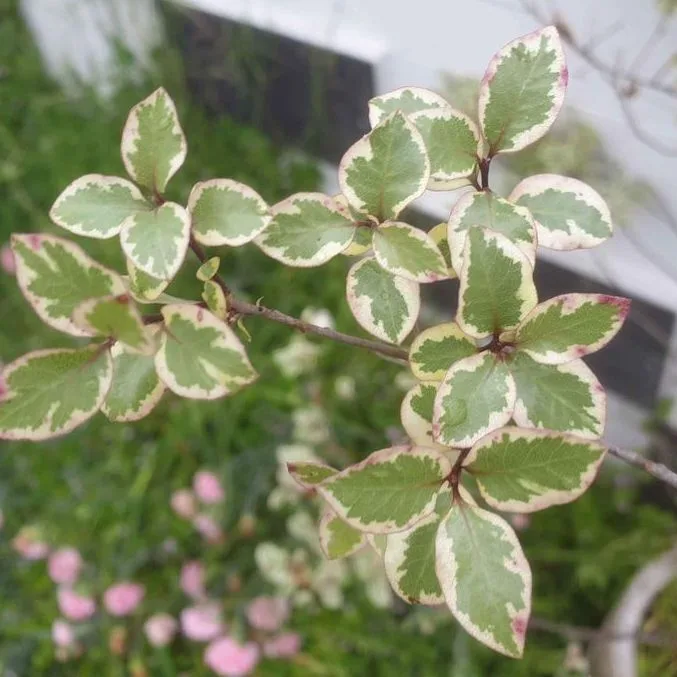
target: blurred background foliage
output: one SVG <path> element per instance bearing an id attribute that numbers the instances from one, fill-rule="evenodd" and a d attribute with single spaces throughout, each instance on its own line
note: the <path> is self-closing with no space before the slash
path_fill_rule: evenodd
<path id="1" fill-rule="evenodd" d="M 272 590 L 255 565 L 255 546 L 264 540 L 294 548 L 296 539 L 284 527 L 300 503 L 272 511 L 266 501 L 276 482 L 277 448 L 295 438 L 293 415 L 311 404 L 322 411 L 326 431 L 314 452 L 338 465 L 364 457 L 401 436 L 398 413 L 408 378 L 400 367 L 345 346 L 324 343 L 298 377 L 285 372 L 270 355 L 292 339 L 285 327 L 248 320 L 250 358 L 262 375 L 256 384 L 232 399 L 199 404 L 168 395 L 149 418 L 134 425 L 112 425 L 100 416 L 68 437 L 42 444 L 0 442 L 0 508 L 5 519 L 0 536 L 0 671 L 1 675 L 206 675 L 201 646 L 182 639 L 162 650 L 149 647 L 140 630 L 146 615 L 161 610 L 177 615 L 186 603 L 177 584 L 182 562 L 198 558 L 205 564 L 210 591 L 236 620 L 248 599 Z M 102 101 L 84 86 L 67 98 L 46 75 L 13 0 L 0 0 L 0 247 L 13 232 L 56 231 L 46 216 L 54 199 L 72 179 L 89 172 L 122 174 L 118 137 L 130 106 L 162 83 L 176 100 L 189 143 L 188 162 L 170 186 L 170 198 L 185 201 L 192 184 L 205 178 L 228 177 L 249 183 L 271 203 L 297 191 L 318 189 L 319 173 L 311 162 L 272 144 L 259 132 L 224 119 L 211 119 L 191 103 L 183 87 L 180 59 L 167 49 L 158 58 L 156 72 L 134 85 L 124 82 L 114 100 Z M 255 675 L 325 676 L 392 675 L 473 677 L 484 675 L 541 677 L 583 673 L 565 636 L 532 631 L 524 662 L 513 662 L 491 653 L 465 636 L 443 611 L 410 608 L 397 602 L 383 610 L 370 603 L 363 585 L 349 579 L 342 608 L 328 609 L 316 604 L 295 609 L 289 626 L 303 636 L 303 650 L 293 661 L 263 661 Z M 607 468 L 593 488 L 576 503 L 539 513 L 519 524 L 521 538 L 534 572 L 534 616 L 576 626 L 598 626 L 638 567 L 671 545 L 675 532 L 674 507 L 655 505 L 643 485 Z M 112 652 L 108 642 L 112 619 L 97 614 L 84 640 L 86 651 L 71 662 L 59 663 L 51 638 L 51 623 L 58 615 L 55 592 L 43 563 L 23 561 L 12 548 L 12 538 L 26 525 L 36 526 L 48 544 L 76 546 L 88 564 L 85 578 L 93 595 L 115 581 L 130 578 L 146 585 L 146 598 L 139 613 L 127 620 L 128 640 L 123 652 Z M 310 307 L 328 309 L 340 330 L 359 332 L 344 302 L 346 259 L 334 260 L 320 271 L 286 269 L 249 247 L 222 252 L 222 272 L 244 295 L 295 315 Z M 42 325 L 23 300 L 12 276 L 0 272 L 0 360 L 6 363 L 29 350 L 68 344 L 68 340 Z M 177 518 L 170 508 L 171 493 L 190 484 L 195 471 L 206 468 L 220 476 L 228 496 L 219 520 L 226 535 L 224 545 L 207 545 L 189 524 Z M 676 675 L 677 649 L 648 649 L 643 656 L 645 675 Z M 649 622 L 651 629 L 677 635 L 677 608 L 673 591 L 664 595 Z M 77 241 L 106 264 L 123 270 L 117 244 Z M 195 299 L 199 294 L 192 261 L 169 292 Z M 241 528 L 243 515 L 255 517 L 254 530 Z M 589 131 L 579 125 L 576 132 L 590 149 Z M 299 499 L 305 510 L 315 510 L 310 500 Z"/>

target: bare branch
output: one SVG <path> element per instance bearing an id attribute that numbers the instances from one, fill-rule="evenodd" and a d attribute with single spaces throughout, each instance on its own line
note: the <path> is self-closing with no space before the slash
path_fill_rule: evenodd
<path id="1" fill-rule="evenodd" d="M 408 351 L 399 347 L 376 341 L 365 339 L 308 323 L 296 318 L 258 304 L 252 304 L 232 298 L 229 306 L 237 313 L 244 316 L 262 317 L 268 320 L 293 328 L 302 332 L 320 336 L 331 340 L 367 350 L 404 362 L 408 361 Z"/>
<path id="2" fill-rule="evenodd" d="M 677 474 L 661 463 L 657 463 L 645 458 L 640 454 L 634 451 L 621 449 L 610 445 L 608 448 L 610 454 L 622 460 L 627 463 L 644 471 L 656 479 L 667 484 L 677 490 Z"/>
<path id="3" fill-rule="evenodd" d="M 628 125 L 635 136 L 643 143 L 658 153 L 667 157 L 677 157 L 677 146 L 668 145 L 648 134 L 637 121 L 633 112 L 629 98 L 616 89 L 616 92 L 622 112 Z"/>
<path id="4" fill-rule="evenodd" d="M 648 646 L 677 648 L 677 637 L 668 637 L 651 633 L 640 632 L 611 634 L 607 631 L 592 627 L 578 626 L 549 620 L 538 617 L 531 617 L 529 624 L 529 630 L 540 631 L 561 636 L 568 640 L 585 642 L 599 640 L 627 640 L 631 639 Z"/>
<path id="5" fill-rule="evenodd" d="M 677 86 L 662 79 L 666 69 L 665 63 L 650 77 L 641 76 L 637 70 L 657 40 L 666 31 L 666 21 L 662 18 L 644 43 L 628 68 L 621 67 L 620 63 L 610 63 L 601 58 L 592 46 L 599 46 L 592 40 L 582 42 L 576 39 L 570 26 L 558 15 L 546 16 L 531 0 L 519 0 L 522 11 L 529 15 L 540 23 L 556 25 L 562 39 L 580 58 L 597 71 L 613 90 L 619 102 L 622 113 L 633 134 L 643 143 L 658 153 L 667 157 L 677 157 L 677 147 L 665 143 L 649 134 L 638 122 L 632 109 L 630 101 L 641 90 L 649 90 L 677 101 Z"/>
<path id="6" fill-rule="evenodd" d="M 258 304 L 252 304 L 235 298 L 224 279 L 218 274 L 213 278 L 221 287 L 226 295 L 229 311 L 234 316 L 262 317 L 270 321 L 284 325 L 305 333 L 311 334 L 363 349 L 403 362 L 408 361 L 408 350 L 381 342 L 358 337 L 315 325 Z M 677 489 L 677 475 L 661 464 L 650 461 L 635 452 L 609 447 L 609 453 L 643 470 L 659 480 Z M 191 248 L 203 264 L 208 258 L 202 247 L 191 238 Z M 146 323 L 157 320 L 157 316 L 147 316 Z"/>
<path id="7" fill-rule="evenodd" d="M 616 64 L 610 64 L 600 58 L 591 47 L 591 42 L 582 43 L 575 39 L 570 27 L 564 23 L 562 19 L 556 16 L 548 17 L 538 10 L 536 6 L 527 0 L 519 0 L 523 11 L 531 16 L 542 24 L 554 23 L 557 27 L 561 37 L 579 56 L 596 70 L 611 84 L 616 88 L 620 86 L 626 89 L 647 89 L 677 99 L 677 86 L 671 84 L 656 78 L 656 74 L 649 79 L 629 70 L 620 70 Z M 636 65 L 645 55 L 647 47 L 651 47 L 657 30 L 659 34 L 664 30 L 665 21 L 663 19 L 632 62 Z"/>
<path id="8" fill-rule="evenodd" d="M 241 316 L 262 317 L 270 321 L 282 324 L 307 334 L 311 334 L 363 349 L 404 362 L 408 361 L 408 351 L 402 348 L 377 341 L 358 337 L 315 325 L 266 307 L 258 303 L 252 304 L 235 298 L 231 290 L 221 275 L 217 274 L 214 279 L 224 292 L 227 302 L 229 313 L 233 316 Z M 203 248 L 191 237 L 190 246 L 199 260 L 204 263 L 208 258 Z"/>

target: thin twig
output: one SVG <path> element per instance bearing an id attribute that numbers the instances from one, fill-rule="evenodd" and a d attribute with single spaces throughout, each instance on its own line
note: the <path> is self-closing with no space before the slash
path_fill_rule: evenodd
<path id="1" fill-rule="evenodd" d="M 646 78 L 632 72 L 627 71 L 619 72 L 616 66 L 607 63 L 603 60 L 587 45 L 579 43 L 574 37 L 569 27 L 555 17 L 549 18 L 539 11 L 533 3 L 526 0 L 519 0 L 524 11 L 542 24 L 554 23 L 560 30 L 560 37 L 584 60 L 604 76 L 609 81 L 614 85 L 620 79 L 627 85 L 631 85 L 636 88 L 649 89 L 673 98 L 677 98 L 677 86 L 664 82 L 658 82 L 653 78 Z"/>
<path id="2" fill-rule="evenodd" d="M 378 341 L 369 340 L 315 325 L 266 307 L 260 304 L 253 304 L 235 298 L 231 290 L 219 273 L 212 279 L 220 285 L 226 295 L 229 311 L 238 316 L 260 317 L 295 329 L 304 333 L 311 334 L 363 349 L 404 362 L 408 361 L 408 351 L 404 349 Z M 608 452 L 628 463 L 645 471 L 657 479 L 664 482 L 677 489 L 677 475 L 661 464 L 650 461 L 635 452 L 610 447 Z M 189 245 L 202 264 L 209 258 L 204 250 L 192 237 Z M 157 316 L 150 316 L 155 322 Z M 150 319 L 144 318 L 147 323 Z"/>
<path id="3" fill-rule="evenodd" d="M 597 628 L 577 626 L 548 620 L 538 617 L 531 617 L 529 624 L 529 629 L 559 635 L 569 640 L 582 641 L 592 641 L 600 639 L 613 640 L 635 639 L 640 643 L 650 646 L 667 647 L 677 648 L 677 638 L 664 636 L 653 633 L 608 633 Z"/>
<path id="4" fill-rule="evenodd" d="M 252 304 L 231 297 L 230 307 L 239 314 L 245 316 L 260 317 L 293 328 L 302 332 L 319 336 L 335 341 L 374 352 L 403 361 L 408 361 L 408 351 L 399 347 L 380 342 L 358 337 L 315 325 L 258 304 Z"/>
<path id="5" fill-rule="evenodd" d="M 650 77 L 643 77 L 632 68 L 639 65 L 653 45 L 655 40 L 665 29 L 665 20 L 660 21 L 633 61 L 630 68 L 622 68 L 619 63 L 610 64 L 599 57 L 592 47 L 590 41 L 583 43 L 576 39 L 571 28 L 557 15 L 547 16 L 530 0 L 519 0 L 522 10 L 541 24 L 556 24 L 563 41 L 582 59 L 599 73 L 602 78 L 610 85 L 619 102 L 622 113 L 632 132 L 640 141 L 660 154 L 669 157 L 677 156 L 677 147 L 665 143 L 651 136 L 638 122 L 629 101 L 640 90 L 651 90 L 672 99 L 677 99 L 677 86 L 659 79 L 663 67 Z"/>
<path id="6" fill-rule="evenodd" d="M 610 454 L 646 472 L 656 479 L 667 484 L 676 489 L 677 489 L 677 474 L 662 464 L 654 462 L 633 451 L 621 449 L 610 445 L 608 448 Z"/>
<path id="7" fill-rule="evenodd" d="M 311 334 L 370 351 L 405 362 L 408 360 L 408 350 L 381 342 L 358 337 L 315 325 L 273 309 L 268 308 L 258 303 L 252 304 L 236 298 L 221 275 L 217 274 L 213 279 L 222 289 L 226 297 L 228 309 L 231 314 L 242 316 L 259 317 L 290 327 L 307 334 Z M 191 237 L 190 247 L 202 264 L 209 258 L 201 246 Z"/>

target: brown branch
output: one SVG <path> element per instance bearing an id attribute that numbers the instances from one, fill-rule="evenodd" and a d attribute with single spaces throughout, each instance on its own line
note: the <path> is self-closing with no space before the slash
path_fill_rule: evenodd
<path id="1" fill-rule="evenodd" d="M 639 632 L 629 633 L 611 633 L 592 627 L 578 626 L 552 621 L 538 617 L 532 617 L 529 622 L 529 630 L 540 631 L 561 636 L 569 640 L 586 642 L 600 640 L 624 640 L 631 639 L 648 646 L 666 647 L 677 648 L 677 637 L 670 637 L 652 633 Z"/>
<path id="2" fill-rule="evenodd" d="M 408 351 L 404 349 L 378 341 L 365 339 L 308 323 L 296 318 L 258 304 L 252 304 L 231 297 L 230 306 L 236 313 L 245 316 L 262 317 L 266 319 L 295 329 L 304 333 L 311 334 L 349 345 L 367 350 L 402 361 L 408 361 Z"/>
<path id="3" fill-rule="evenodd" d="M 220 285 L 226 296 L 229 312 L 236 316 L 260 317 L 292 328 L 307 334 L 311 334 L 363 349 L 404 362 L 408 361 L 408 350 L 377 341 L 358 337 L 315 325 L 266 307 L 258 303 L 254 304 L 235 298 L 231 290 L 221 275 L 217 274 L 213 279 Z M 677 475 L 661 464 L 650 461 L 635 452 L 609 447 L 609 453 L 643 470 L 657 479 L 677 489 Z M 191 237 L 190 247 L 202 264 L 209 258 L 201 245 Z M 159 321 L 162 316 L 150 315 L 143 318 L 146 323 Z"/>
<path id="4" fill-rule="evenodd" d="M 381 342 L 358 337 L 315 325 L 266 307 L 258 303 L 252 304 L 236 298 L 221 275 L 217 274 L 213 279 L 222 289 L 226 297 L 228 309 L 231 315 L 256 317 L 262 317 L 270 321 L 285 325 L 306 334 L 311 334 L 363 349 L 404 362 L 408 361 L 408 350 Z M 202 264 L 208 257 L 201 245 L 191 236 L 190 247 Z"/>
<path id="5" fill-rule="evenodd" d="M 662 464 L 654 462 L 645 458 L 640 454 L 636 452 L 622 449 L 610 445 L 608 448 L 610 454 L 642 470 L 658 480 L 665 483 L 677 490 L 677 474 Z"/>
<path id="6" fill-rule="evenodd" d="M 640 141 L 658 153 L 667 157 L 673 157 L 677 156 L 677 146 L 673 146 L 666 144 L 652 136 L 641 127 L 636 118 L 628 96 L 624 96 L 617 88 L 616 91 L 617 96 L 621 109 L 626 121 L 632 132 Z"/>
<path id="7" fill-rule="evenodd" d="M 669 157 L 677 156 L 677 147 L 665 143 L 646 132 L 638 122 L 629 101 L 640 90 L 650 90 L 677 100 L 677 87 L 659 79 L 665 68 L 665 63 L 648 79 L 631 70 L 639 65 L 653 45 L 655 38 L 665 31 L 665 20 L 659 21 L 656 27 L 633 61 L 630 69 L 622 69 L 619 64 L 611 64 L 601 59 L 591 46 L 591 42 L 583 43 L 576 39 L 570 26 L 558 15 L 547 16 L 537 8 L 535 4 L 529 0 L 520 0 L 521 10 L 542 24 L 554 24 L 558 29 L 562 39 L 580 58 L 597 71 L 612 89 L 618 100 L 624 117 L 633 134 L 643 143 L 662 155 Z"/>
<path id="8" fill-rule="evenodd" d="M 609 82 L 615 86 L 622 81 L 625 87 L 636 89 L 649 89 L 673 98 L 677 98 L 677 86 L 661 81 L 657 81 L 656 76 L 646 78 L 630 71 L 620 71 L 616 65 L 609 64 L 599 57 L 588 44 L 582 44 L 575 39 L 570 27 L 560 18 L 556 16 L 548 17 L 538 10 L 534 4 L 528 0 L 519 0 L 523 10 L 542 24 L 548 24 L 552 23 L 557 26 L 561 37 L 580 57 L 596 70 Z M 640 51 L 634 61 L 635 65 L 646 50 L 646 44 Z M 660 32 L 664 29 L 665 21 L 663 20 L 656 29 Z M 650 42 L 649 47 L 654 46 Z"/>

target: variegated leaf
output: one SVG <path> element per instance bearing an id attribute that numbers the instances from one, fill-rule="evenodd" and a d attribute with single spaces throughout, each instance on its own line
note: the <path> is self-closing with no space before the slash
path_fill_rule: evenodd
<path id="1" fill-rule="evenodd" d="M 437 246 L 426 233 L 405 223 L 388 221 L 381 225 L 374 231 L 373 240 L 374 255 L 379 264 L 386 270 L 395 275 L 415 282 L 424 283 L 438 281 L 447 277 L 447 267 L 443 257 Z"/>
<path id="2" fill-rule="evenodd" d="M 84 336 L 90 333 L 73 323 L 72 316 L 75 308 L 87 299 L 125 293 L 123 280 L 115 273 L 105 268 L 91 258 L 78 246 L 64 239 L 48 235 L 14 234 L 12 238 L 12 250 L 15 256 L 17 281 L 22 292 L 37 314 L 44 322 L 58 330 L 74 336 Z"/>
<path id="3" fill-rule="evenodd" d="M 613 228 L 610 211 L 606 203 L 600 195 L 588 185 L 576 179 L 550 174 L 542 174 L 529 177 L 518 184 L 510 195 L 509 200 L 528 209 L 533 216 L 536 225 L 539 245 L 548 248 L 558 250 L 569 250 L 594 247 L 602 243 L 612 235 Z"/>
<path id="4" fill-rule="evenodd" d="M 25 355 L 5 367 L 0 373 L 0 439 L 42 440 L 68 433 L 89 419 L 98 411 L 111 384 L 112 366 L 109 351 L 100 346 L 93 345 L 73 350 L 67 349 L 39 350 Z"/>
<path id="5" fill-rule="evenodd" d="M 187 153 L 187 146 L 184 134 L 181 128 L 174 103 L 163 88 L 159 88 L 131 110 L 123 130 L 121 149 L 122 158 L 127 172 L 134 181 L 155 194 L 161 194 L 172 176 L 176 173 L 183 163 Z"/>
<path id="6" fill-rule="evenodd" d="M 389 533 L 404 530 L 418 521 L 434 510 L 438 494 L 445 478 L 451 470 L 451 465 L 446 458 L 433 450 L 415 447 L 401 446 L 381 450 L 373 453 L 363 461 L 348 468 L 330 477 L 317 486 L 317 490 L 339 517 L 360 531 L 372 533 Z"/>
<path id="7" fill-rule="evenodd" d="M 423 381 L 441 381 L 451 366 L 459 360 L 474 354 L 477 350 L 475 343 L 472 339 L 464 334 L 454 321 L 429 328 L 417 335 L 410 347 L 409 359 L 411 370 L 416 377 Z"/>
<path id="8" fill-rule="evenodd" d="M 146 304 L 156 302 L 169 284 L 171 280 L 162 280 L 151 276 L 138 268 L 128 259 L 126 263 L 128 274 L 128 291 L 137 302 Z"/>
<path id="9" fill-rule="evenodd" d="M 69 185 L 59 196 L 50 210 L 50 218 L 57 225 L 77 235 L 100 239 L 107 239 L 118 234 L 125 219 L 137 211 L 148 211 L 153 209 L 153 205 L 147 201 L 137 187 L 131 182 L 121 178 L 96 174 L 91 174 L 80 177 Z"/>
<path id="10" fill-rule="evenodd" d="M 433 407 L 438 385 L 437 383 L 419 383 L 406 394 L 401 404 L 400 413 L 402 425 L 412 442 L 416 445 L 438 449 L 445 449 L 449 447 L 437 444 L 433 439 L 432 429 Z"/>
<path id="11" fill-rule="evenodd" d="M 139 212 L 129 217 L 123 224 L 121 232 L 121 242 L 123 251 L 134 266 L 153 278 L 164 280 L 171 280 L 181 267 L 189 244 L 190 228 L 190 217 L 184 208 L 175 203 L 167 202 L 150 212 Z"/>
<path id="12" fill-rule="evenodd" d="M 372 247 L 373 235 L 373 231 L 371 228 L 362 226 L 357 228 L 353 239 L 349 246 L 341 252 L 346 256 L 361 256 L 367 253 Z"/>
<path id="13" fill-rule="evenodd" d="M 325 509 L 319 524 L 319 535 L 320 547 L 327 558 L 331 560 L 343 558 L 350 556 L 366 545 L 367 541 L 364 533 L 356 529 L 340 518 L 332 510 Z"/>
<path id="14" fill-rule="evenodd" d="M 606 415 L 606 397 L 604 389 L 590 369 L 580 359 L 560 365 L 539 364 L 526 354 L 519 351 L 514 353 L 508 364 L 516 384 L 516 400 L 513 418 L 517 425 L 529 428 L 541 428 L 570 433 L 584 438 L 597 439 L 603 435 Z"/>
<path id="15" fill-rule="evenodd" d="M 629 311 L 631 301 L 627 298 L 596 294 L 566 294 L 548 300 L 540 304 L 530 312 L 520 325 L 515 335 L 515 341 L 519 350 L 523 350 L 537 361 L 549 364 L 561 364 L 595 352 L 605 346 L 618 332 L 622 326 Z"/>
<path id="16" fill-rule="evenodd" d="M 325 464 L 310 462 L 295 461 L 287 464 L 287 469 L 292 478 L 304 489 L 311 489 L 329 477 L 335 475 L 338 471 Z"/>
<path id="17" fill-rule="evenodd" d="M 213 280 L 207 280 L 204 285 L 202 297 L 208 309 L 220 320 L 226 320 L 228 312 L 228 302 L 222 287 L 218 283 Z"/>
<path id="18" fill-rule="evenodd" d="M 205 282 L 210 280 L 218 273 L 220 265 L 220 258 L 217 256 L 210 258 L 201 265 L 196 273 L 196 276 L 199 281 Z"/>
<path id="19" fill-rule="evenodd" d="M 452 210 L 448 224 L 448 235 L 451 253 L 451 261 L 454 269 L 460 271 L 464 262 L 464 253 L 468 230 L 474 226 L 484 227 L 504 235 L 520 249 L 532 266 L 534 265 L 537 245 L 536 230 L 532 216 L 527 209 L 513 204 L 486 190 L 464 194 L 457 202 Z"/>
<path id="20" fill-rule="evenodd" d="M 347 301 L 354 316 L 358 322 L 366 331 L 383 340 L 398 344 L 410 333 L 416 322 L 420 308 L 420 293 L 418 284 L 400 277 L 396 277 L 382 268 L 373 257 L 367 257 L 354 264 L 348 272 L 347 281 Z"/>
<path id="21" fill-rule="evenodd" d="M 160 401 L 165 391 L 165 387 L 157 375 L 153 356 L 134 353 L 117 342 L 111 349 L 111 354 L 113 361 L 113 374 L 111 387 L 102 405 L 101 410 L 108 419 L 115 422 L 131 422 L 139 420 L 148 415 Z"/>
<path id="22" fill-rule="evenodd" d="M 436 540 L 436 571 L 447 605 L 456 619 L 469 634 L 494 650 L 516 659 L 522 656 L 531 606 L 531 570 L 514 531 L 503 518 L 464 501 L 456 503 L 440 524 Z"/>
<path id="23" fill-rule="evenodd" d="M 486 229 L 472 227 L 468 233 L 464 256 L 464 263 L 460 276 L 459 307 L 456 320 L 463 331 L 474 338 L 485 338 L 507 330 L 516 328 L 537 302 L 537 294 L 533 278 L 533 271 L 529 262 L 517 247 L 504 236 Z"/>
<path id="24" fill-rule="evenodd" d="M 456 278 L 457 274 L 452 264 L 451 258 L 450 247 L 447 231 L 448 229 L 447 223 L 443 222 L 433 227 L 428 233 L 429 236 L 436 245 L 442 254 L 447 268 L 446 276 L 450 279 Z"/>
<path id="25" fill-rule="evenodd" d="M 298 193 L 272 207 L 272 220 L 265 230 L 255 241 L 265 254 L 287 265 L 295 267 L 313 267 L 321 265 L 340 253 L 350 245 L 357 229 L 353 221 L 343 208 L 342 210 L 331 197 L 318 193 Z"/>
<path id="26" fill-rule="evenodd" d="M 73 315 L 73 321 L 89 335 L 98 336 L 114 339 L 137 353 L 150 354 L 154 351 L 154 342 L 135 305 L 127 294 L 120 295 L 89 299 L 75 308 Z"/>
<path id="27" fill-rule="evenodd" d="M 436 574 L 436 536 L 441 518 L 437 512 L 433 512 L 406 530 L 388 535 L 384 559 L 385 572 L 394 591 L 409 604 L 419 604 L 434 605 L 443 604 L 445 600 Z"/>
<path id="28" fill-rule="evenodd" d="M 375 127 L 387 117 L 396 111 L 402 111 L 406 116 L 423 110 L 448 108 L 449 104 L 446 100 L 431 90 L 413 87 L 404 87 L 373 98 L 368 102 L 370 125 Z"/>
<path id="29" fill-rule="evenodd" d="M 551 127 L 563 104 L 568 78 L 568 73 L 560 38 L 555 26 L 548 26 L 510 42 L 493 57 L 481 83 L 479 97 L 479 118 L 483 133 L 488 145 L 488 155 L 492 156 L 498 152 L 512 152 L 517 151 L 540 139 Z"/>
<path id="30" fill-rule="evenodd" d="M 187 207 L 191 217 L 193 233 L 197 241 L 207 246 L 240 246 L 251 241 L 263 232 L 270 222 L 271 218 L 268 206 L 258 193 L 244 184 L 228 179 L 212 179 L 195 185 L 190 194 Z"/>
<path id="31" fill-rule="evenodd" d="M 600 444 L 571 435 L 509 427 L 492 432 L 474 446 L 464 461 L 464 465 L 475 478 L 483 498 L 495 509 L 508 512 L 529 513 L 552 506 L 568 503 L 578 498 L 593 482 L 607 450 Z"/>
<path id="32" fill-rule="evenodd" d="M 160 348 L 154 360 L 158 374 L 167 387 L 180 396 L 196 399 L 214 399 L 231 394 L 255 380 L 257 375 L 250 363 L 242 344 L 229 326 L 204 309 L 193 305 L 179 304 L 164 306 L 162 310 L 165 325 Z"/>
<path id="33" fill-rule="evenodd" d="M 515 384 L 506 363 L 487 351 L 460 360 L 452 366 L 438 390 L 434 404 L 433 425 L 433 436 L 436 441 L 447 446 L 461 447 L 469 447 L 489 432 L 506 424 L 511 418 L 515 404 Z"/>
<path id="34" fill-rule="evenodd" d="M 480 135 L 474 122 L 467 115 L 448 107 L 424 110 L 409 116 L 423 138 L 430 161 L 430 177 L 428 185 L 429 190 L 447 190 L 450 183 L 471 175 L 476 168 Z"/>
<path id="35" fill-rule="evenodd" d="M 375 534 L 367 533 L 366 536 L 368 543 L 380 558 L 383 559 L 387 545 L 387 541 L 388 535 L 384 534 Z"/>
<path id="36" fill-rule="evenodd" d="M 339 168 L 339 182 L 342 191 L 352 209 L 360 214 L 373 216 L 380 222 L 395 219 L 406 206 L 424 192 L 430 177 L 430 165 L 424 142 L 418 130 L 399 110 L 384 119 L 368 134 L 354 144 L 342 158 Z"/>

